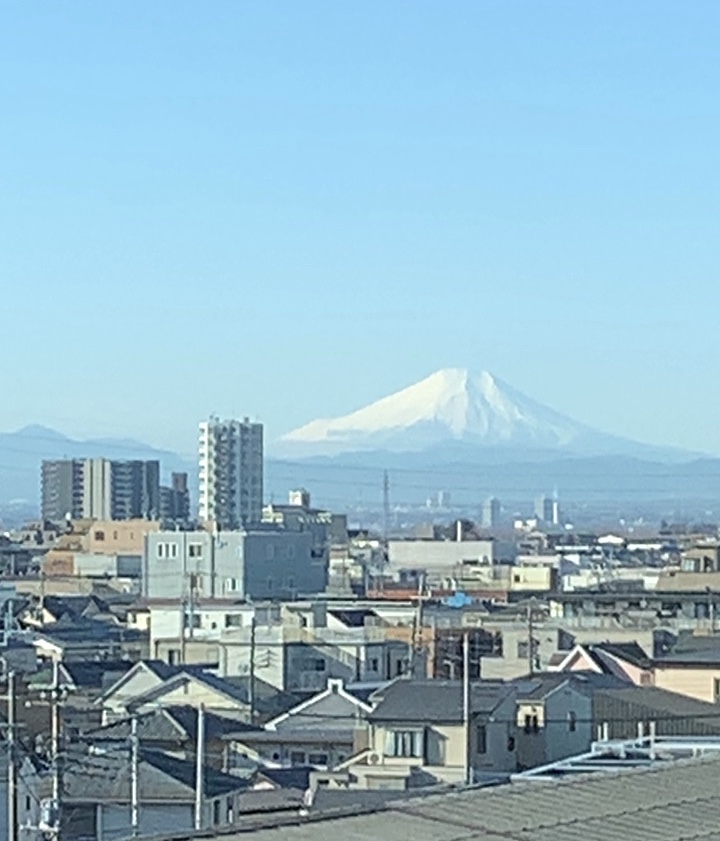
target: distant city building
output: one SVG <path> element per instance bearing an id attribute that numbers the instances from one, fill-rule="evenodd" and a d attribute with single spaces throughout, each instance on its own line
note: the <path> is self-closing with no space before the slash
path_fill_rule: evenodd
<path id="1" fill-rule="evenodd" d="M 496 527 L 499 523 L 501 509 L 500 502 L 496 497 L 489 497 L 483 504 L 481 515 L 481 527 L 488 529 Z"/>
<path id="2" fill-rule="evenodd" d="M 176 472 L 171 474 L 171 486 L 160 486 L 160 519 L 164 521 L 185 522 L 190 521 L 190 504 L 187 473 L 181 472 Z"/>
<path id="3" fill-rule="evenodd" d="M 311 504 L 311 497 L 309 491 L 303 488 L 291 490 L 288 495 L 288 504 L 292 506 L 297 506 L 305 508 L 310 508 Z"/>
<path id="4" fill-rule="evenodd" d="M 537 519 L 546 524 L 558 525 L 560 521 L 559 503 L 556 498 L 543 495 L 536 498 L 534 512 Z"/>
<path id="5" fill-rule="evenodd" d="M 125 520 L 134 518 L 153 519 L 158 518 L 160 501 L 159 461 L 123 460 L 111 460 L 100 458 L 86 459 L 54 460 L 43 461 L 41 471 L 42 493 L 42 519 L 57 523 L 67 518 L 80 519 Z"/>
<path id="6" fill-rule="evenodd" d="M 248 419 L 223 421 L 214 418 L 200 424 L 199 457 L 199 514 L 201 521 L 215 523 L 218 529 L 235 529 L 260 522 L 262 517 L 263 495 L 263 426 Z"/>

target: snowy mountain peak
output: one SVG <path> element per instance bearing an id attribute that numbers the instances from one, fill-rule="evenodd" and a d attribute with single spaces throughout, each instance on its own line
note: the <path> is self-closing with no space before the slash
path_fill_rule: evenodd
<path id="1" fill-rule="evenodd" d="M 590 435 L 603 436 L 526 397 L 487 371 L 474 372 L 461 368 L 449 368 L 437 371 L 421 381 L 347 415 L 330 419 L 318 419 L 285 435 L 281 440 L 282 450 L 305 454 L 334 455 L 344 452 L 375 450 L 404 451 L 426 449 L 455 441 L 485 446 L 551 448 L 566 447 Z"/>

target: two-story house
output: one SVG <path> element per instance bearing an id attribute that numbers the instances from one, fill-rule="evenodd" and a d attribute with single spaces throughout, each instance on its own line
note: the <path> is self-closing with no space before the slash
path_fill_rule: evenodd
<path id="1" fill-rule="evenodd" d="M 445 783 L 453 784 L 504 778 L 516 769 L 516 689 L 511 685 L 490 681 L 482 681 L 471 684 L 466 715 L 462 681 L 430 680 L 413 680 L 400 678 L 374 693 L 370 700 L 375 705 L 369 716 L 368 748 L 338 767 L 348 772 L 352 784 L 365 788 L 404 788 Z"/>

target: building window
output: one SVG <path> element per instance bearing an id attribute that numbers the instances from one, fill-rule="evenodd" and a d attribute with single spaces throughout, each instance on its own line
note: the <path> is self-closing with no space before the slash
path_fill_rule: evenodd
<path id="1" fill-rule="evenodd" d="M 328 762 L 328 755 L 324 753 L 310 753 L 308 756 L 308 763 L 311 765 L 320 765 L 327 766 Z"/>
<path id="2" fill-rule="evenodd" d="M 240 585 L 239 579 L 233 578 L 228 578 L 225 583 L 226 591 L 229 592 L 237 592 L 240 588 L 239 583 Z"/>
<path id="3" fill-rule="evenodd" d="M 193 629 L 197 629 L 201 628 L 201 616 L 198 614 L 187 615 L 186 613 L 185 618 L 185 627 L 188 628 L 192 627 Z"/>
<path id="4" fill-rule="evenodd" d="M 242 614 L 225 614 L 225 628 L 239 627 L 243 627 L 243 618 Z"/>
<path id="5" fill-rule="evenodd" d="M 370 671 L 374 672 L 378 672 L 379 668 L 379 659 L 377 658 L 371 658 L 369 663 L 369 667 Z"/>
<path id="6" fill-rule="evenodd" d="M 94 536 L 95 540 L 100 542 L 105 540 L 105 536 L 104 531 L 95 531 Z"/>
<path id="7" fill-rule="evenodd" d="M 306 760 L 306 754 L 302 751 L 292 751 L 290 754 L 290 760 L 291 764 L 297 766 L 301 766 L 305 764 Z"/>
<path id="8" fill-rule="evenodd" d="M 487 730 L 485 725 L 476 725 L 476 752 L 479 754 L 483 754 L 487 753 Z"/>
<path id="9" fill-rule="evenodd" d="M 157 557 L 160 559 L 176 559 L 178 555 L 178 547 L 176 543 L 157 543 Z"/>
<path id="10" fill-rule="evenodd" d="M 386 736 L 385 754 L 392 757 L 415 758 L 423 758 L 424 736 L 424 731 L 419 729 L 417 730 L 405 730 L 389 731 Z"/>
<path id="11" fill-rule="evenodd" d="M 188 549 L 188 554 L 190 558 L 200 559 L 203 555 L 202 551 L 204 547 L 199 543 L 190 543 Z"/>
<path id="12" fill-rule="evenodd" d="M 220 824 L 221 818 L 221 804 L 219 800 L 215 800 L 213 803 L 213 824 L 216 825 Z"/>
<path id="13" fill-rule="evenodd" d="M 525 714 L 524 721 L 524 731 L 526 734 L 539 732 L 539 721 L 538 716 L 535 712 L 531 714 Z"/>
<path id="14" fill-rule="evenodd" d="M 577 720 L 576 714 L 573 710 L 568 713 L 568 732 L 576 732 Z"/>
<path id="15" fill-rule="evenodd" d="M 232 796 L 228 796 L 226 803 L 226 823 L 231 825 L 234 821 L 234 800 Z"/>
<path id="16" fill-rule="evenodd" d="M 716 703 L 720 702 L 720 678 L 714 678 L 714 700 Z"/>
<path id="17" fill-rule="evenodd" d="M 167 653 L 168 661 L 168 665 L 176 665 L 180 664 L 181 658 L 179 649 L 169 649 Z"/>

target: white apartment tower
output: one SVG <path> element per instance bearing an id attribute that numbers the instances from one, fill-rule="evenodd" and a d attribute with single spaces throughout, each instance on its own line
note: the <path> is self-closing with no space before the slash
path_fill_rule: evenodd
<path id="1" fill-rule="evenodd" d="M 263 426 L 248 419 L 223 421 L 212 417 L 209 421 L 200 423 L 199 446 L 199 516 L 201 521 L 214 523 L 218 529 L 230 530 L 261 522 L 262 517 L 263 495 Z"/>

